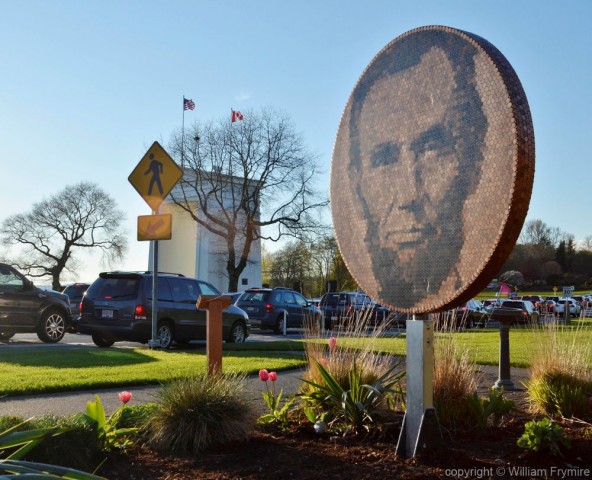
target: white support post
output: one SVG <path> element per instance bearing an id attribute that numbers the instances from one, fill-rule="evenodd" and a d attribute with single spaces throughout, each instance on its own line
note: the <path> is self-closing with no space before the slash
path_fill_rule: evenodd
<path id="1" fill-rule="evenodd" d="M 286 336 L 287 334 L 287 311 L 284 310 L 283 315 L 283 336 Z"/>

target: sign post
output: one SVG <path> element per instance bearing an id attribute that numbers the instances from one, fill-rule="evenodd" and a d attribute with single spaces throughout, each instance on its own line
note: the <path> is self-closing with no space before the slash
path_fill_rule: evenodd
<path id="1" fill-rule="evenodd" d="M 152 338 L 148 343 L 151 348 L 159 347 L 160 343 L 157 337 L 157 324 L 158 314 L 157 310 L 158 276 L 158 240 L 169 240 L 172 235 L 172 215 L 157 215 L 158 208 L 175 185 L 183 175 L 183 171 L 158 142 L 154 142 L 128 177 L 129 181 L 151 208 L 152 216 L 138 216 L 138 241 L 149 240 L 153 242 L 153 274 L 152 297 Z"/>
<path id="2" fill-rule="evenodd" d="M 566 325 L 570 324 L 570 308 L 571 302 L 568 300 L 570 299 L 575 288 L 574 286 L 564 286 L 563 288 L 564 306 L 564 322 Z"/>
<path id="3" fill-rule="evenodd" d="M 223 335 L 222 322 L 223 310 L 227 308 L 232 302 L 231 296 L 226 295 L 200 295 L 195 308 L 202 309 L 206 309 L 206 346 L 208 369 L 208 375 L 222 374 L 222 347 Z"/>

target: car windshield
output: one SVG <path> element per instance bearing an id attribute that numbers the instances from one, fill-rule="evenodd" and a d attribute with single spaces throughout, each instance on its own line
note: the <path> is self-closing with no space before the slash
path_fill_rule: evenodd
<path id="1" fill-rule="evenodd" d="M 513 301 L 507 301 L 503 302 L 502 306 L 506 308 L 516 308 L 521 309 L 523 308 L 523 304 L 521 302 Z"/>
<path id="2" fill-rule="evenodd" d="M 90 286 L 87 292 L 87 296 L 94 298 L 110 299 L 121 298 L 136 298 L 138 291 L 140 282 L 140 278 L 119 278 L 109 277 L 107 278 L 99 278 Z"/>
<path id="3" fill-rule="evenodd" d="M 262 302 L 267 301 L 268 295 L 269 297 L 269 292 L 253 291 L 247 291 L 241 296 L 240 300 L 241 302 L 245 302 L 262 301 Z"/>
<path id="4" fill-rule="evenodd" d="M 81 297 L 88 288 L 88 285 L 84 285 L 80 284 L 81 285 L 70 285 L 65 288 L 62 293 L 66 294 L 67 295 L 71 298 Z"/>

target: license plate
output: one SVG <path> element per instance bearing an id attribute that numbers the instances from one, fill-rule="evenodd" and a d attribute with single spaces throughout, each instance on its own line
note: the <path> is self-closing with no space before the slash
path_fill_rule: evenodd
<path id="1" fill-rule="evenodd" d="M 246 307 L 246 310 L 249 311 L 253 311 L 256 309 L 253 307 Z"/>
<path id="2" fill-rule="evenodd" d="M 102 317 L 105 318 L 113 318 L 113 310 L 102 310 Z"/>

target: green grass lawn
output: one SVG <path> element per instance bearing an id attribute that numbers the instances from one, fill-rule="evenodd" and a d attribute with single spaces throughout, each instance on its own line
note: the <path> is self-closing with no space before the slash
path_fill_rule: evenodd
<path id="1" fill-rule="evenodd" d="M 31 393 L 69 391 L 95 388 L 162 383 L 194 373 L 206 372 L 206 353 L 202 350 L 193 351 L 173 350 L 168 351 L 152 350 L 141 347 L 136 349 L 122 348 L 96 349 L 73 349 L 3 348 L 0 358 L 0 395 L 21 395 Z M 224 346 L 223 371 L 253 374 L 263 368 L 278 371 L 305 366 L 304 341 L 294 340 L 283 340 L 273 342 L 247 342 L 243 344 Z M 558 327 L 554 333 L 544 328 L 527 329 L 517 328 L 510 329 L 510 355 L 511 365 L 517 367 L 528 367 L 542 347 L 557 339 L 565 344 L 572 341 L 582 345 L 592 345 L 592 319 L 572 321 L 571 325 Z M 451 338 L 461 343 L 478 365 L 497 365 L 499 357 L 499 331 L 495 329 L 473 329 L 465 332 L 437 332 L 435 338 Z M 384 337 L 354 338 L 338 337 L 338 344 L 354 347 L 367 346 L 370 341 L 372 350 L 398 355 L 406 355 L 405 334 L 395 337 Z M 589 363 L 592 367 L 592 353 L 589 348 Z"/>
<path id="2" fill-rule="evenodd" d="M 73 349 L 59 350 L 26 348 L 10 349 L 4 348 L 0 357 L 0 396 L 80 390 L 96 388 L 164 383 L 173 379 L 207 371 L 207 360 L 205 351 L 162 351 L 143 348 L 133 349 Z M 234 349 L 223 352 L 223 371 L 253 374 L 264 368 L 277 371 L 301 367 L 305 363 L 302 354 L 285 351 L 273 351 L 261 352 L 255 349 L 249 351 Z M 298 348 L 302 349 L 302 345 L 298 343 Z"/>

